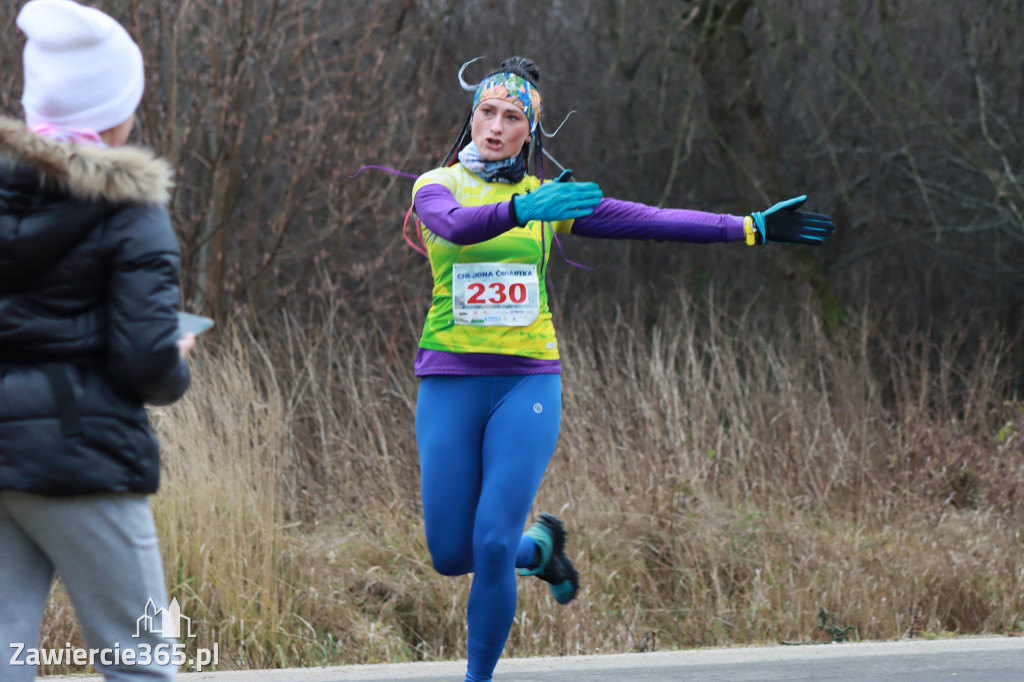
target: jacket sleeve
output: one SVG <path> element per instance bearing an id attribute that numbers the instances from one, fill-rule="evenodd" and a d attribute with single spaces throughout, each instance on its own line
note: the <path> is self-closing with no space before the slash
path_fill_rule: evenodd
<path id="1" fill-rule="evenodd" d="M 511 201 L 467 207 L 460 204 L 455 198 L 450 189 L 440 184 L 426 184 L 415 189 L 414 200 L 415 211 L 424 225 L 431 231 L 450 242 L 460 245 L 466 245 L 478 243 L 494 238 L 517 226 L 510 213 Z"/>
<path id="2" fill-rule="evenodd" d="M 116 382 L 131 395 L 145 403 L 160 405 L 173 403 L 183 395 L 189 384 L 190 376 L 187 364 L 180 358 L 177 343 L 179 336 L 178 325 L 180 254 L 167 210 L 160 205 L 138 205 L 126 206 L 111 218 L 110 228 L 115 244 L 108 283 L 107 300 L 108 334 L 107 368 Z"/>
<path id="3" fill-rule="evenodd" d="M 575 219 L 570 234 L 592 238 L 673 241 L 697 243 L 730 242 L 744 239 L 743 217 L 726 214 L 716 214 L 684 209 L 666 209 L 605 197 L 590 215 Z"/>

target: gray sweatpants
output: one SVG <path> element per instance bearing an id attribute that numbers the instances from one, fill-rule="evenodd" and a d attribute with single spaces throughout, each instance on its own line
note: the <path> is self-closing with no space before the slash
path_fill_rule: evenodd
<path id="1" fill-rule="evenodd" d="M 13 665 L 12 657 L 21 662 L 29 660 L 30 650 L 37 650 L 41 621 L 55 571 L 61 577 L 75 610 L 87 648 L 116 650 L 121 664 L 104 664 L 97 652 L 94 665 L 108 681 L 153 680 L 173 680 L 177 669 L 175 665 L 124 665 L 125 650 L 135 650 L 134 660 L 153 658 L 158 646 L 165 651 L 175 642 L 150 632 L 145 617 L 167 606 L 166 588 L 153 519 L 147 495 L 127 494 L 91 495 L 66 498 L 47 497 L 0 489 L 0 647 L 0 682 L 32 681 L 35 677 L 35 665 Z M 106 660 L 114 663 L 114 653 L 107 653 Z"/>

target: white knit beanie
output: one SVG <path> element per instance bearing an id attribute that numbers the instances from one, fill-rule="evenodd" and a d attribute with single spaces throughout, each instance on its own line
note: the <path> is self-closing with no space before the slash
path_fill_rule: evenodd
<path id="1" fill-rule="evenodd" d="M 105 13 L 70 0 L 30 0 L 17 16 L 17 25 L 29 38 L 24 50 L 24 92 L 22 100 L 29 126 L 48 124 L 68 129 L 101 132 L 117 126 L 132 116 L 141 100 L 144 87 L 143 61 L 141 51 L 122 26 Z"/>

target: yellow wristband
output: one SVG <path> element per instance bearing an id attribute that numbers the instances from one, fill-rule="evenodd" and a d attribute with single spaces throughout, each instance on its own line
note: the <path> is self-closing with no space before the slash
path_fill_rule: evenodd
<path id="1" fill-rule="evenodd" d="M 752 246 L 757 244 L 757 231 L 754 227 L 754 222 L 752 216 L 744 216 L 744 229 L 746 244 Z"/>

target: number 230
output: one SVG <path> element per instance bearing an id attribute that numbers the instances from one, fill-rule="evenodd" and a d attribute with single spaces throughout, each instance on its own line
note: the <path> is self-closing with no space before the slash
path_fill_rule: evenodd
<path id="1" fill-rule="evenodd" d="M 467 285 L 467 290 L 471 294 L 467 300 L 467 304 L 471 305 L 500 304 L 510 301 L 515 304 L 520 304 L 526 301 L 527 293 L 525 284 L 517 282 L 507 287 L 503 282 L 493 282 L 487 285 L 477 282 Z M 491 296 L 485 298 L 486 290 L 490 290 Z"/>

